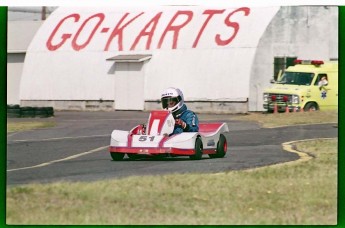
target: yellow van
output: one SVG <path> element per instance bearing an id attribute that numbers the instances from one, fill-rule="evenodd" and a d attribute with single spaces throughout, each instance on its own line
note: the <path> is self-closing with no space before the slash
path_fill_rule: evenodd
<path id="1" fill-rule="evenodd" d="M 264 90 L 263 97 L 264 102 L 263 106 L 268 112 L 279 111 L 307 111 L 338 109 L 338 61 L 305 60 L 296 59 L 293 66 L 288 67 L 282 74 L 278 76 L 277 81 L 274 81 L 272 86 Z"/>

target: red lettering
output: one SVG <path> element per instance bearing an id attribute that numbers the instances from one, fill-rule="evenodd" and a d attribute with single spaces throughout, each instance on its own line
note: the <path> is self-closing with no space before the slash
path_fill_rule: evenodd
<path id="1" fill-rule="evenodd" d="M 94 35 L 96 31 L 102 22 L 103 22 L 104 18 L 104 14 L 100 13 L 99 13 L 92 16 L 85 20 L 77 32 L 72 41 L 72 46 L 74 50 L 78 51 L 86 47 L 87 46 Z M 77 40 L 81 32 L 84 28 L 87 23 L 94 18 L 98 18 L 99 20 L 98 22 L 92 31 L 86 42 L 81 45 L 77 44 Z"/>
<path id="2" fill-rule="evenodd" d="M 224 22 L 225 22 L 226 25 L 233 28 L 234 30 L 234 32 L 230 38 L 225 40 L 222 40 L 220 36 L 222 35 L 218 34 L 217 34 L 215 38 L 216 43 L 220 46 L 224 46 L 227 45 L 232 42 L 232 41 L 236 36 L 240 27 L 238 23 L 230 21 L 231 16 L 236 13 L 241 11 L 245 13 L 243 14 L 246 16 L 248 16 L 250 12 L 250 9 L 246 7 L 242 7 L 234 11 L 227 16 Z"/>
<path id="3" fill-rule="evenodd" d="M 148 39 L 146 43 L 146 50 L 149 50 L 150 48 L 151 43 L 154 32 L 157 26 L 159 20 L 162 14 L 162 12 L 161 12 L 156 15 L 156 16 L 151 19 L 141 31 L 135 40 L 133 44 L 130 49 L 130 50 L 134 50 L 136 46 L 141 38 L 141 37 L 146 36 L 148 37 Z M 151 30 L 147 31 L 145 30 L 150 27 L 151 26 L 152 26 Z"/>
<path id="4" fill-rule="evenodd" d="M 121 24 L 129 14 L 130 13 L 126 13 L 121 19 L 118 23 L 114 30 L 112 32 L 108 40 L 105 48 L 104 51 L 108 51 L 110 45 L 113 39 L 117 36 L 118 36 L 118 50 L 121 51 L 123 50 L 122 39 L 123 41 L 123 29 L 131 23 L 136 19 L 144 13 L 142 12 L 130 20 L 121 27 Z"/>
<path id="5" fill-rule="evenodd" d="M 67 16 L 60 20 L 50 35 L 46 42 L 46 46 L 48 50 L 53 51 L 57 50 L 66 43 L 68 39 L 72 39 L 71 44 L 72 48 L 76 51 L 86 48 L 99 30 L 101 25 L 105 19 L 105 14 L 99 13 L 92 15 L 83 22 L 75 34 L 61 31 L 63 27 L 72 27 L 73 24 L 69 25 L 67 23 L 76 23 L 80 21 L 81 15 L 75 13 Z M 161 48 L 166 38 L 169 34 L 172 39 L 171 49 L 176 49 L 178 45 L 178 41 L 180 33 L 191 21 L 194 15 L 193 11 L 187 10 L 181 10 L 175 12 L 163 31 L 157 44 L 157 49 Z M 231 33 L 227 35 L 219 32 L 214 34 L 214 40 L 217 46 L 225 46 L 230 44 L 236 37 L 240 28 L 240 23 L 234 20 L 234 15 L 240 13 L 244 16 L 250 15 L 250 8 L 242 7 L 230 12 L 226 17 L 223 23 Z M 154 36 L 161 19 L 164 12 L 157 12 L 142 28 L 136 37 L 127 34 L 126 39 L 130 39 L 135 38 L 129 50 L 135 50 L 139 43 L 145 44 L 145 50 L 150 50 Z M 130 12 L 123 14 L 110 34 L 103 51 L 108 51 L 115 38 L 117 41 L 117 47 L 118 51 L 123 51 L 123 41 L 125 37 L 125 33 L 134 21 L 140 20 L 139 18 L 144 12 L 139 13 L 130 17 Z M 203 17 L 198 31 L 192 44 L 192 48 L 196 48 L 210 23 L 210 21 L 227 11 L 224 9 L 205 9 L 202 13 Z M 99 33 L 107 33 L 110 28 L 103 28 Z"/>
<path id="6" fill-rule="evenodd" d="M 71 37 L 71 34 L 63 34 L 61 37 L 61 42 L 55 45 L 52 44 L 52 41 L 57 32 L 60 27 L 65 21 L 66 20 L 70 18 L 74 18 L 74 22 L 75 22 L 79 21 L 80 17 L 80 15 L 78 14 L 72 14 L 62 19 L 55 28 L 48 39 L 46 43 L 46 48 L 47 46 L 48 50 L 53 51 L 57 50 L 59 48 L 65 43 L 67 39 Z"/>
<path id="7" fill-rule="evenodd" d="M 160 49 L 162 45 L 164 39 L 167 33 L 167 32 L 171 31 L 174 32 L 173 38 L 173 42 L 172 49 L 176 49 L 179 32 L 183 27 L 191 21 L 193 16 L 193 12 L 191 11 L 177 11 L 177 12 L 171 20 L 163 33 L 159 41 L 158 45 L 158 49 Z M 187 20 L 181 24 L 179 25 L 173 25 L 173 24 L 175 21 L 180 15 L 185 15 L 187 16 Z"/>
<path id="8" fill-rule="evenodd" d="M 196 47 L 203 32 L 211 18 L 216 14 L 221 14 L 226 10 L 205 10 L 203 14 L 204 14 L 208 15 L 199 32 L 196 39 L 195 40 L 192 47 L 194 48 Z"/>

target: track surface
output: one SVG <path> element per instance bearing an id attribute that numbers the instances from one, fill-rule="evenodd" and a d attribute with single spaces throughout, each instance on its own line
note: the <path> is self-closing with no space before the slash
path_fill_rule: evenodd
<path id="1" fill-rule="evenodd" d="M 228 141 L 228 152 L 225 158 L 217 159 L 211 159 L 205 154 L 202 160 L 193 161 L 186 157 L 169 158 L 157 160 L 148 159 L 134 160 L 125 159 L 119 162 L 112 161 L 108 151 L 110 140 L 110 135 L 113 129 L 128 130 L 140 123 L 146 123 L 149 112 L 123 111 L 115 112 L 56 112 L 54 118 L 42 119 L 12 119 L 8 121 L 55 121 L 58 125 L 53 128 L 34 130 L 16 133 L 9 133 L 7 137 L 7 185 L 13 185 L 31 183 L 43 183 L 59 181 L 92 181 L 105 179 L 144 175 L 157 175 L 177 173 L 212 173 L 246 169 L 297 160 L 299 158 L 297 154 L 287 152 L 282 149 L 282 143 L 289 141 L 318 138 L 328 138 L 337 137 L 339 131 L 331 124 L 305 125 L 267 129 L 261 128 L 257 123 L 232 120 L 233 115 L 198 114 L 200 122 L 217 121 L 223 121 L 228 123 L 230 131 L 225 134 Z"/>

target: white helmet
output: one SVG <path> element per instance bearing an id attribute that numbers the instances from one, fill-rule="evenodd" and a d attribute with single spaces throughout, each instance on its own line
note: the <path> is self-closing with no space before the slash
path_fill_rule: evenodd
<path id="1" fill-rule="evenodd" d="M 181 109 L 184 103 L 184 99 L 182 91 L 180 89 L 172 87 L 171 87 L 164 90 L 161 95 L 162 108 L 170 111 L 174 113 L 175 112 Z M 172 107 L 168 107 L 169 102 L 172 102 L 170 101 L 174 101 L 176 104 Z"/>

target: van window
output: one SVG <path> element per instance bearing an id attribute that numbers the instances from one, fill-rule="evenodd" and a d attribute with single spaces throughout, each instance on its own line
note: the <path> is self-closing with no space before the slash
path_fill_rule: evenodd
<path id="1" fill-rule="evenodd" d="M 329 80 L 327 74 L 323 73 L 322 74 L 318 74 L 318 75 L 314 83 L 314 85 L 318 86 L 318 84 L 321 79 L 321 78 L 325 76 L 329 84 Z"/>
<path id="2" fill-rule="evenodd" d="M 301 85 L 311 85 L 312 81 L 314 77 L 314 73 L 296 72 L 284 72 L 284 73 L 280 79 L 276 82 L 280 84 Z"/>

